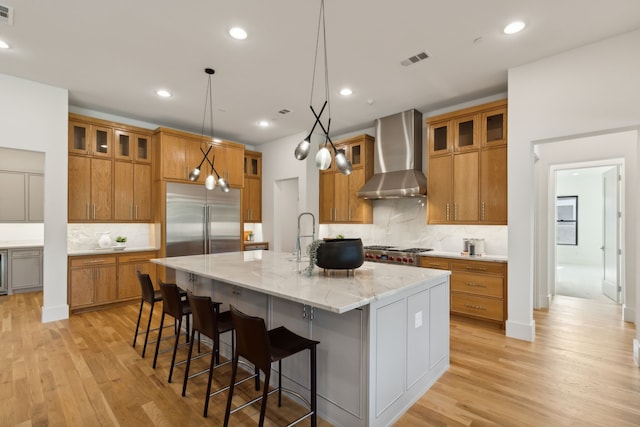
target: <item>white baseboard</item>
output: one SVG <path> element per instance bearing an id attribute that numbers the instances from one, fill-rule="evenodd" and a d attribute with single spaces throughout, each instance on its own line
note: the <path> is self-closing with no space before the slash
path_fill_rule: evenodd
<path id="1" fill-rule="evenodd" d="M 506 336 L 527 341 L 534 341 L 535 337 L 535 321 L 532 320 L 531 323 L 527 324 L 515 322 L 516 321 L 507 320 L 506 325 Z"/>
<path id="2" fill-rule="evenodd" d="M 69 306 L 66 304 L 58 306 L 50 307 L 42 306 L 42 323 L 45 323 L 59 320 L 68 319 L 69 317 Z"/>
<path id="3" fill-rule="evenodd" d="M 624 303 L 622 307 L 623 315 L 623 319 L 626 323 L 627 322 L 635 323 L 636 316 L 635 315 L 635 309 L 632 307 L 630 307 L 625 304 Z"/>
<path id="4" fill-rule="evenodd" d="M 636 366 L 640 367 L 640 341 L 637 340 L 639 339 L 634 339 L 633 342 L 633 356 Z"/>

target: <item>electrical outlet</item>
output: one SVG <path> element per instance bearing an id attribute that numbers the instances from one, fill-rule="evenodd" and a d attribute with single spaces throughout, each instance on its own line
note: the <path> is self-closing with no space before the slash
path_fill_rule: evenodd
<path id="1" fill-rule="evenodd" d="M 415 313 L 414 324 L 416 329 L 422 326 L 422 311 L 418 311 L 420 312 Z"/>

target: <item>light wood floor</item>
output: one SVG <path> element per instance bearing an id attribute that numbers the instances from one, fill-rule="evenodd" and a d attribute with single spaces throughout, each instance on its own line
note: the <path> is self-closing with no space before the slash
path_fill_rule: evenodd
<path id="1" fill-rule="evenodd" d="M 618 306 L 569 297 L 558 297 L 550 310 L 534 312 L 538 332 L 534 343 L 505 338 L 503 330 L 453 318 L 451 325 L 451 369 L 398 421 L 397 426 L 482 426 L 497 425 L 522 426 L 640 426 L 640 369 L 633 364 L 631 349 L 635 330 L 633 325 L 622 322 Z M 0 426 L 151 426 L 216 426 L 222 424 L 227 393 L 212 398 L 208 419 L 201 416 L 206 376 L 190 380 L 187 396 L 181 397 L 182 366 L 175 369 L 173 383 L 167 383 L 169 353 L 160 355 L 157 370 L 152 369 L 152 348 L 145 359 L 140 358 L 141 347 L 131 348 L 131 342 L 138 304 L 70 316 L 69 320 L 40 324 L 42 293 L 0 296 Z M 284 425 L 303 410 L 289 401 L 279 408 L 273 398 L 267 411 L 267 426 Z M 258 410 L 248 408 L 232 416 L 232 425 L 256 425 Z M 220 370 L 220 383 L 228 382 L 228 366 Z M 243 388 L 239 397 L 244 398 L 253 391 L 250 386 Z"/>

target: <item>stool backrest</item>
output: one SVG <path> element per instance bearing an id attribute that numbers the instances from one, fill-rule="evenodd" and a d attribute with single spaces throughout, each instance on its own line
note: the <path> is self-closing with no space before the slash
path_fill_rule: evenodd
<path id="1" fill-rule="evenodd" d="M 264 372 L 268 372 L 271 365 L 271 355 L 269 338 L 265 323 L 262 318 L 247 315 L 238 310 L 234 306 L 230 306 L 231 316 L 236 333 L 236 356 L 242 356 Z"/>
<path id="2" fill-rule="evenodd" d="M 175 284 L 166 283 L 159 281 L 160 290 L 162 294 L 163 300 L 163 312 L 172 316 L 176 319 L 180 319 L 182 315 L 182 303 L 180 295 L 178 286 Z"/>
<path id="3" fill-rule="evenodd" d="M 218 319 L 215 305 L 209 296 L 198 296 L 194 295 L 190 292 L 188 292 L 187 297 L 191 308 L 193 321 L 193 330 L 198 331 L 202 334 L 212 339 L 216 339 L 218 327 Z"/>
<path id="4" fill-rule="evenodd" d="M 155 300 L 155 293 L 153 285 L 150 277 L 148 274 L 137 271 L 136 272 L 141 288 L 141 295 L 143 300 L 149 303 L 153 304 Z"/>

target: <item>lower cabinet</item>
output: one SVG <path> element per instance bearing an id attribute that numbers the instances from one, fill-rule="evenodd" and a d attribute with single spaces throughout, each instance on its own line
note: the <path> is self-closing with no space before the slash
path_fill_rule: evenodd
<path id="1" fill-rule="evenodd" d="M 420 259 L 420 267 L 443 269 L 451 270 L 451 304 L 450 309 L 451 313 L 481 320 L 486 320 L 500 323 L 504 327 L 507 317 L 507 263 L 425 256 Z"/>
<path id="2" fill-rule="evenodd" d="M 69 257 L 68 270 L 68 303 L 71 311 L 76 311 L 106 307 L 110 304 L 140 298 L 140 286 L 137 278 L 136 271 L 150 274 L 156 287 L 155 273 L 156 267 L 148 260 L 156 256 L 156 252 L 136 252 L 120 255 L 110 254 L 102 256 L 91 255 L 87 256 L 77 256 Z"/>
<path id="3" fill-rule="evenodd" d="M 24 249 L 13 249 L 9 250 L 9 277 L 8 281 L 9 287 L 9 293 L 14 293 L 41 290 L 43 285 L 42 262 L 42 249 L 38 248 L 26 248 Z"/>

